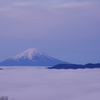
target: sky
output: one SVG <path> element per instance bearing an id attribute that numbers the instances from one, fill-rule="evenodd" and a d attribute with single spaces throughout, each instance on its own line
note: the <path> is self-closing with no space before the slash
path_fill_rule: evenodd
<path id="1" fill-rule="evenodd" d="M 0 0 L 0 61 L 2 61 L 8 58 L 10 58 L 24 51 L 29 48 L 37 48 L 41 50 L 51 56 L 67 62 L 79 64 L 94 63 L 100 63 L 100 33 L 100 1 L 98 0 L 49 0 L 51 1 L 43 0 Z"/>
<path id="2" fill-rule="evenodd" d="M 53 70 L 40 68 L 28 67 L 21 67 L 5 68 L 3 67 L 4 70 L 1 70 L 0 73 L 0 97 L 3 96 L 8 96 L 9 100 L 13 100 L 11 99 L 18 100 L 57 100 L 100 100 L 100 69 L 82 69 L 72 70 L 74 69 L 67 70 L 61 69 L 63 70 Z"/>

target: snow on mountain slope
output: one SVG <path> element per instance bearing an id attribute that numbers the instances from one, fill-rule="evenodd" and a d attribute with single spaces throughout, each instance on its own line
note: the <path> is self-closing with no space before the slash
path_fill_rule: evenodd
<path id="1" fill-rule="evenodd" d="M 45 60 L 45 58 L 53 59 L 53 58 L 49 56 L 43 52 L 42 52 L 39 50 L 35 48 L 32 48 L 28 49 L 25 51 L 19 54 L 12 58 L 12 59 L 16 60 L 21 59 L 25 59 L 36 60 L 35 57 L 42 58 L 40 59 Z"/>

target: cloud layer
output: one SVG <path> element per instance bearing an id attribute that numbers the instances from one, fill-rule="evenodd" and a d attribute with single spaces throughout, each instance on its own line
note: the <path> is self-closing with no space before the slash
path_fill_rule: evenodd
<path id="1" fill-rule="evenodd" d="M 100 92 L 100 80 L 99 76 L 100 74 L 99 69 L 87 69 L 69 70 L 52 70 L 35 68 L 27 67 L 22 68 L 15 67 L 13 68 L 5 68 L 5 70 L 0 71 L 0 96 L 5 95 L 9 97 L 9 98 L 13 98 L 16 100 L 27 100 L 27 99 L 31 100 L 35 99 L 36 100 L 41 100 L 39 99 L 46 100 L 51 100 L 55 99 L 60 100 L 67 100 L 65 99 L 72 100 L 83 100 L 87 99 L 96 100 L 94 99 L 99 100 L 100 96 L 99 94 Z"/>

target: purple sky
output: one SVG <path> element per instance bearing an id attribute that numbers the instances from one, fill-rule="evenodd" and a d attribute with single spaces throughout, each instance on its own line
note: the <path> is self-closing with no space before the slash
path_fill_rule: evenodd
<path id="1" fill-rule="evenodd" d="M 100 63 L 100 1 L 98 0 L 49 0 L 51 1 L 43 0 L 0 0 L 0 61 L 1 61 L 14 56 L 29 48 L 37 48 L 52 56 L 61 60 L 67 61 L 73 63 L 79 63 L 83 64 L 90 63 Z"/>

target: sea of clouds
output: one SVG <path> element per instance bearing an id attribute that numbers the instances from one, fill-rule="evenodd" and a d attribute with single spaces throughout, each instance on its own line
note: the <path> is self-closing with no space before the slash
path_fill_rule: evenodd
<path id="1" fill-rule="evenodd" d="M 71 69 L 67 70 L 61 69 L 63 70 L 49 69 L 42 68 L 26 67 L 1 67 L 5 69 L 4 70 L 0 70 L 0 96 L 8 96 L 9 98 L 9 100 L 11 99 L 20 100 L 100 100 L 100 69 L 83 69 L 73 70 Z"/>

